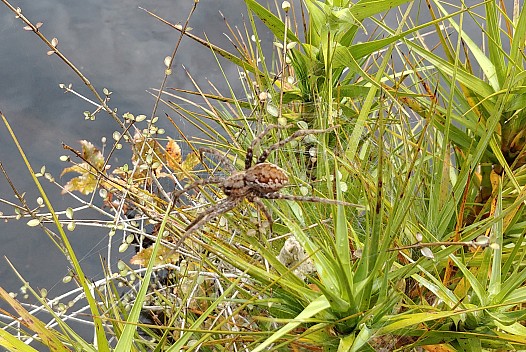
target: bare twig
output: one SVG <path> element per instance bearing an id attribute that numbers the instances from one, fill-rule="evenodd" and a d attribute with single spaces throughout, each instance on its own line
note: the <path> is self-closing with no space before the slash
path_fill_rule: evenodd
<path id="1" fill-rule="evenodd" d="M 105 100 L 99 94 L 95 88 L 88 79 L 58 48 L 58 41 L 55 37 L 50 41 L 40 30 L 40 25 L 35 25 L 27 18 L 22 13 L 22 11 L 20 7 L 15 8 L 8 0 L 1 0 L 16 16 L 18 18 L 28 26 L 37 36 L 50 48 L 50 52 L 55 53 L 64 63 L 70 67 L 89 89 L 94 95 L 106 112 L 124 129 L 124 125 L 117 115 L 107 104 Z"/>

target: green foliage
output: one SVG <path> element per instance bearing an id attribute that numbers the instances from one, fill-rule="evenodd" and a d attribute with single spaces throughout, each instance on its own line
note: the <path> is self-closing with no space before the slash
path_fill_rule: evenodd
<path id="1" fill-rule="evenodd" d="M 448 11 L 440 1 L 429 2 L 430 22 L 419 25 L 410 21 L 417 5 L 408 1 L 304 1 L 308 19 L 301 24 L 287 7 L 273 12 L 254 0 L 245 0 L 248 10 L 247 39 L 232 31 L 229 36 L 239 52 L 235 55 L 177 27 L 173 27 L 239 68 L 246 97 L 237 97 L 227 78 L 230 96 L 206 93 L 196 84 L 194 93 L 161 89 L 166 110 L 181 115 L 206 137 L 198 141 L 183 134 L 168 113 L 166 117 L 185 142 L 192 152 L 184 156 L 173 138 L 163 139 L 156 117 L 146 120 L 127 113 L 119 121 L 124 129 L 114 135 L 114 146 L 127 144 L 133 153 L 129 164 L 107 167 L 109 158 L 85 140 L 76 156 L 82 161 L 63 170 L 80 174 L 64 185 L 65 193 L 103 191 L 104 205 L 114 210 L 109 237 L 124 229 L 133 235 L 121 245 L 125 251 L 136 236 L 139 242 L 150 241 L 153 247 L 143 248 L 131 261 L 146 267 L 143 271 L 119 262 L 119 278 L 132 289 L 123 294 L 115 286 L 116 277 L 107 272 L 106 280 L 95 288 L 105 312 L 100 311 L 62 230 L 60 244 L 66 246 L 98 327 L 98 341 L 105 339 L 101 324 L 110 324 L 117 339 L 116 350 L 216 350 L 221 349 L 362 351 L 428 348 L 452 351 L 526 349 L 525 330 L 524 205 L 525 153 L 523 88 L 526 77 L 523 55 L 526 32 L 526 11 L 518 12 L 513 20 L 496 2 L 480 2 L 486 13 L 482 19 L 472 8 L 461 7 Z M 206 175 L 224 177 L 225 162 L 242 171 L 246 152 L 255 137 L 269 124 L 288 126 L 271 131 L 254 150 L 254 156 L 300 129 L 333 127 L 332 131 L 295 140 L 270 153 L 269 161 L 284 168 L 292 185 L 281 192 L 344 201 L 357 206 L 283 200 L 265 201 L 274 219 L 271 229 L 256 205 L 245 202 L 206 224 L 173 251 L 165 249 L 184 235 L 187 223 L 199 216 L 196 207 L 213 207 L 223 195 L 219 188 L 204 183 L 197 193 L 186 193 L 186 204 L 174 203 L 159 179 L 190 182 Z M 93 347 L 78 337 L 56 313 L 54 317 L 68 336 L 46 330 L 37 322 L 30 326 L 47 345 Z M 261 22 L 276 38 L 274 59 L 264 50 L 256 29 Z M 41 227 L 51 217 L 21 206 L 20 215 L 33 218 L 27 224 Z M 468 19 L 479 26 L 487 46 L 486 52 L 464 26 Z M 155 325 L 140 320 L 146 305 L 157 307 Z M 45 199 L 59 232 L 62 224 L 72 220 L 73 210 L 64 212 L 68 220 L 60 220 Z M 204 104 L 191 103 L 196 111 L 189 111 L 184 93 L 202 97 Z M 125 218 L 131 208 L 155 228 Z M 382 15 L 399 11 L 400 19 L 392 29 Z M 17 346 L 17 342 L 0 330 L 0 345 Z M 195 153 L 201 146 L 215 151 L 209 159 Z M 430 50 L 429 36 L 437 41 L 440 50 Z M 165 280 L 150 286 L 155 275 L 166 275 Z M 139 132 L 132 137 L 128 132 L 133 125 Z M 1 294 L 15 308 L 19 303 Z M 172 60 L 166 60 L 168 77 Z"/>

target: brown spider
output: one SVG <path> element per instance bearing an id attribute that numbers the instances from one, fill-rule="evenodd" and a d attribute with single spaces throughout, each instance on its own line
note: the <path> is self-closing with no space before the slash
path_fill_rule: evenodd
<path id="1" fill-rule="evenodd" d="M 331 131 L 338 126 L 325 129 L 307 129 L 297 131 L 288 137 L 266 148 L 253 166 L 253 149 L 271 129 L 285 128 L 290 126 L 268 125 L 260 134 L 255 137 L 247 151 L 245 161 L 245 169 L 241 171 L 236 171 L 233 165 L 229 163 L 225 156 L 216 150 L 208 149 L 200 149 L 201 154 L 205 152 L 217 156 L 231 174 L 228 178 L 212 177 L 205 179 L 200 179 L 173 193 L 174 201 L 184 193 L 197 187 L 209 184 L 218 184 L 227 197 L 223 199 L 200 214 L 188 225 L 184 234 L 174 247 L 177 247 L 188 236 L 213 218 L 234 208 L 245 199 L 255 204 L 264 214 L 272 226 L 271 215 L 260 198 L 271 199 L 282 199 L 296 201 L 303 201 L 342 205 L 356 205 L 346 202 L 316 197 L 287 195 L 278 192 L 287 184 L 289 180 L 284 170 L 276 165 L 266 161 L 270 153 L 296 138 L 310 134 L 317 134 Z"/>

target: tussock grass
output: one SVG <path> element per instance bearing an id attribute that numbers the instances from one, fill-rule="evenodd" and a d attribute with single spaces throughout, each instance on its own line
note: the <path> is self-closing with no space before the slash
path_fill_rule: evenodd
<path id="1" fill-rule="evenodd" d="M 332 350 L 345 351 L 441 349 L 464 351 L 524 349 L 524 336 L 523 201 L 524 148 L 522 92 L 526 14 L 491 2 L 447 8 L 439 1 L 429 1 L 431 20 L 416 26 L 409 20 L 419 5 L 408 1 L 315 2 L 283 3 L 272 11 L 253 0 L 245 0 L 248 11 L 247 22 L 238 27 L 227 25 L 233 49 L 220 48 L 186 31 L 197 2 L 183 25 L 176 25 L 146 10 L 150 15 L 209 49 L 223 71 L 221 58 L 238 67 L 244 96 L 235 96 L 237 82 L 227 82 L 227 94 L 214 83 L 204 89 L 187 73 L 196 90 L 184 91 L 167 85 L 179 41 L 175 44 L 172 56 L 165 59 L 166 75 L 159 88 L 150 90 L 154 100 L 152 115 L 115 114 L 108 104 L 111 92 L 104 90 L 102 96 L 90 85 L 99 106 L 85 117 L 109 112 L 122 130 L 115 134 L 109 152 L 84 141 L 80 147 L 69 146 L 64 172 L 73 175 L 69 182 L 61 186 L 43 170 L 34 173 L 18 143 L 20 153 L 41 192 L 43 209 L 31 209 L 21 198 L 16 212 L 32 226 L 42 226 L 73 264 L 71 276 L 81 288 L 70 293 L 82 308 L 61 307 L 41 292 L 32 292 L 52 319 L 48 327 L 2 290 L 0 294 L 25 320 L 2 323 L 0 345 L 10 349 L 33 350 L 24 343 L 36 338 L 52 350 L 251 350 Z M 205 185 L 174 203 L 170 193 L 201 177 L 227 177 L 229 170 L 216 155 L 204 160 L 199 154 L 199 148 L 213 149 L 237 170 L 243 170 L 246 151 L 255 137 L 270 123 L 291 127 L 272 130 L 255 150 L 256 154 L 300 129 L 333 129 L 329 132 L 299 138 L 270 153 L 268 160 L 284 169 L 291 181 L 284 193 L 345 201 L 359 206 L 278 200 L 263 202 L 272 212 L 273 227 L 255 205 L 246 201 L 211 221 L 180 243 L 187 225 L 203 210 L 220 202 L 224 196 L 218 186 Z M 114 262 L 109 247 L 104 279 L 94 283 L 84 276 L 62 226 L 71 230 L 81 225 L 107 227 L 110 236 L 123 234 L 119 251 L 138 249 L 131 263 Z M 56 212 L 39 186 L 43 176 L 79 202 L 79 207 Z M 81 316 L 95 326 L 94 342 L 87 342 L 68 327 L 68 320 L 77 319 L 89 306 L 89 317 Z M 479 8 L 484 8 L 486 53 L 463 26 L 465 17 L 482 24 Z M 19 13 L 20 19 L 49 45 L 51 50 L 88 83 L 56 46 Z M 272 53 L 265 52 L 256 30 L 261 23 L 276 36 Z M 108 161 L 124 146 L 133 152 L 131 161 L 107 170 Z M 97 209 L 104 219 L 85 224 L 75 219 L 87 207 Z M 201 138 L 185 135 L 176 121 L 181 117 L 201 133 Z M 387 16 L 399 16 L 395 27 L 388 27 Z M 164 116 L 156 116 L 162 105 Z"/>

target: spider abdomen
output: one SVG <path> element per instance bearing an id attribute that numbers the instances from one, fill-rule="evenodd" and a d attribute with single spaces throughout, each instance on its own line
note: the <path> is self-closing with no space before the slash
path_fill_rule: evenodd
<path id="1" fill-rule="evenodd" d="M 264 194 L 276 192 L 278 191 L 288 184 L 288 178 L 284 170 L 276 165 L 271 163 L 260 163 L 251 167 L 245 171 L 245 182 L 248 187 L 255 192 Z"/>
<path id="2" fill-rule="evenodd" d="M 238 172 L 233 174 L 225 180 L 221 186 L 225 194 L 230 197 L 235 198 L 246 197 L 251 195 L 266 194 L 277 192 L 283 188 L 288 182 L 288 178 L 284 170 L 274 164 L 265 162 L 254 165 L 244 171 Z"/>

